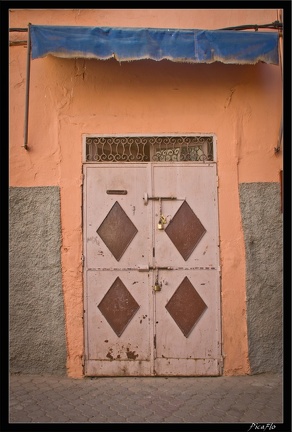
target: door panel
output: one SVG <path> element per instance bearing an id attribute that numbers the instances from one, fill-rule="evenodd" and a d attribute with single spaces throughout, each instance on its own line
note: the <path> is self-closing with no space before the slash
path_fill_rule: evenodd
<path id="1" fill-rule="evenodd" d="M 85 165 L 84 241 L 85 265 L 85 375 L 175 375 L 216 375 L 220 373 L 221 346 L 220 321 L 220 301 L 216 164 L 174 163 L 108 164 Z"/>
<path id="2" fill-rule="evenodd" d="M 187 164 L 158 164 L 153 166 L 153 196 L 166 198 L 159 201 L 154 201 L 154 243 L 155 251 L 154 266 L 158 268 L 158 279 L 162 290 L 155 293 L 155 332 L 156 337 L 155 364 L 155 373 L 159 375 L 171 375 L 218 374 L 221 351 L 220 336 L 220 302 L 218 236 L 217 209 L 216 166 L 210 166 Z M 157 229 L 161 211 L 166 220 L 163 230 Z"/>
<path id="3" fill-rule="evenodd" d="M 130 165 L 101 165 L 97 168 L 92 166 L 86 167 L 86 207 L 85 211 L 86 225 L 86 239 L 85 243 L 86 251 L 86 262 L 87 268 L 126 268 L 149 264 L 149 223 L 146 222 L 150 216 L 148 207 L 144 206 L 142 197 L 147 183 L 147 165 L 141 165 L 136 166 Z M 111 246 L 114 253 L 121 253 L 119 246 L 122 238 L 124 244 L 121 250 L 125 250 L 118 261 L 97 232 L 99 228 L 103 234 L 113 237 Z M 125 221 L 128 221 L 127 229 L 129 233 L 128 237 L 123 236 L 125 228 Z M 126 191 L 125 195 L 119 194 Z"/>
<path id="4" fill-rule="evenodd" d="M 85 166 L 84 244 L 86 280 L 85 301 L 85 349 L 86 353 L 85 370 L 86 375 L 150 375 L 151 361 L 150 332 L 152 335 L 151 307 L 152 292 L 149 288 L 149 273 L 138 271 L 148 266 L 150 251 L 150 225 L 148 221 L 151 217 L 150 209 L 143 204 L 143 193 L 147 184 L 147 165 L 133 165 L 101 164 L 97 166 Z"/>
<path id="5" fill-rule="evenodd" d="M 137 373 L 137 368 L 145 374 L 150 374 L 150 360 L 151 356 L 150 337 L 150 313 L 151 307 L 149 303 L 149 288 L 148 273 L 133 271 L 87 271 L 87 278 L 87 350 L 87 375 L 97 369 L 99 375 L 129 375 Z"/>
<path id="6" fill-rule="evenodd" d="M 196 217 L 205 229 L 200 240 L 187 260 L 182 256 L 169 237 L 165 232 L 155 229 L 155 253 L 160 266 L 174 265 L 178 267 L 218 267 L 218 234 L 217 211 L 216 165 L 208 166 L 183 164 L 167 165 L 161 164 L 153 166 L 153 192 L 155 196 L 167 197 L 169 195 L 177 198 L 177 200 L 162 200 L 162 212 L 165 216 L 168 222 L 165 226 L 166 230 L 170 220 L 174 224 L 176 214 L 181 207 L 185 200 Z M 159 202 L 155 201 L 155 224 L 157 225 L 159 217 Z M 188 213 L 190 225 L 194 222 Z M 183 231 L 188 230 L 185 226 Z"/>
<path id="7" fill-rule="evenodd" d="M 161 291 L 156 293 L 155 326 L 156 341 L 155 364 L 155 372 L 160 375 L 187 375 L 200 374 L 197 365 L 208 360 L 212 364 L 217 365 L 216 374 L 218 374 L 218 361 L 221 355 L 220 336 L 220 306 L 216 294 L 219 289 L 216 271 L 212 270 L 195 270 L 191 271 L 179 270 L 173 271 L 161 270 L 158 275 L 162 285 Z M 182 367 L 183 359 L 187 360 L 188 367 Z M 172 301 L 171 308 L 165 307 Z M 181 359 L 175 363 L 174 359 Z M 213 374 L 215 372 L 212 365 Z M 175 369 L 177 364 L 179 368 Z"/>

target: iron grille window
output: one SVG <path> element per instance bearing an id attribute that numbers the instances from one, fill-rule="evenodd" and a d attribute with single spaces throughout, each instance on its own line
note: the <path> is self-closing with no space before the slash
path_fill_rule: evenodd
<path id="1" fill-rule="evenodd" d="M 135 137 L 131 136 L 125 137 L 102 136 L 86 137 L 86 162 L 148 162 L 152 161 L 159 162 L 185 162 L 192 161 L 199 162 L 214 161 L 213 140 L 213 136 L 191 136 L 143 136 Z"/>

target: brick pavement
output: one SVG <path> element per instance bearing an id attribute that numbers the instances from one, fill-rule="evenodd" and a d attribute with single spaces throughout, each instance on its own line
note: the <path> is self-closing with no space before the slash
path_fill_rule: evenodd
<path id="1" fill-rule="evenodd" d="M 261 424 L 282 423 L 283 408 L 282 403 L 282 376 L 277 374 L 265 374 L 250 376 L 226 377 L 142 377 L 86 378 L 78 380 L 60 376 L 20 375 L 10 376 L 9 423 L 217 423 L 246 423 L 246 431 L 254 423 Z"/>

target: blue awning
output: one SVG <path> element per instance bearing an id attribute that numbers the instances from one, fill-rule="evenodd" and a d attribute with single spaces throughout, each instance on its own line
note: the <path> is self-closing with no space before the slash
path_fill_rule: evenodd
<path id="1" fill-rule="evenodd" d="M 64 26 L 48 26 L 30 25 L 32 60 L 49 55 L 66 58 L 92 58 L 103 60 L 114 58 L 120 62 L 149 59 L 157 61 L 166 59 L 174 62 L 189 63 L 212 63 L 216 61 L 228 64 L 253 64 L 260 62 L 279 64 L 278 47 L 278 32 L 217 30 L 197 30 L 138 28 L 103 27 Z"/>

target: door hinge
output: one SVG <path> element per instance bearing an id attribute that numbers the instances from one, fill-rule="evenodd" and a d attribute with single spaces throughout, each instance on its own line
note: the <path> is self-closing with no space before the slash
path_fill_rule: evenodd
<path id="1" fill-rule="evenodd" d="M 85 258 L 83 254 L 81 256 L 82 267 L 84 267 Z"/>
<path id="2" fill-rule="evenodd" d="M 219 187 L 219 177 L 220 176 L 216 175 L 216 185 L 218 189 Z"/>
<path id="3" fill-rule="evenodd" d="M 154 335 L 154 349 L 156 349 L 156 335 Z"/>

